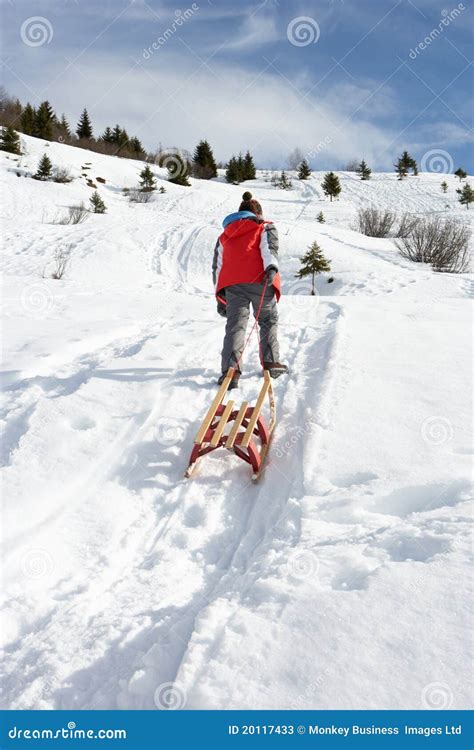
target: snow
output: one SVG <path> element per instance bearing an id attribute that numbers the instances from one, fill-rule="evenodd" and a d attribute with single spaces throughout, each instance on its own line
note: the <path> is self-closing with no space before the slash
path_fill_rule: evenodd
<path id="1" fill-rule="evenodd" d="M 283 296 L 279 307 L 282 356 L 293 374 L 274 382 L 279 420 L 263 479 L 253 486 L 248 467 L 225 451 L 203 458 L 191 480 L 183 478 L 195 431 L 215 391 L 223 326 L 213 303 L 210 261 L 222 217 L 237 208 L 244 187 L 194 180 L 189 188 L 167 184 L 165 170 L 153 169 L 165 191 L 146 205 L 130 204 L 121 189 L 136 186 L 141 164 L 25 137 L 26 154 L 18 159 L 1 151 L 3 250 L 3 560 L 3 705 L 19 709 L 292 708 L 467 708 L 469 703 L 469 598 L 471 326 L 470 275 L 440 274 L 400 257 L 392 240 L 368 238 L 351 229 L 358 207 L 369 202 L 401 212 L 448 215 L 467 222 L 473 213 L 457 204 L 454 175 L 422 174 L 399 183 L 393 174 L 376 173 L 368 184 L 341 172 L 341 198 L 331 203 L 321 194 L 321 172 L 285 191 L 275 189 L 263 176 L 248 184 L 280 231 Z M 90 177 L 107 179 L 97 187 L 109 210 L 76 226 L 49 223 L 72 206 L 91 197 L 80 167 L 88 162 Z M 333 283 L 319 277 L 317 297 L 308 296 L 309 284 L 295 279 L 299 258 L 316 238 L 332 264 Z M 26 177 L 46 150 L 54 164 L 71 168 L 72 184 L 41 183 Z M 257 349 L 253 341 L 238 398 L 254 399 L 260 386 Z M 68 247 L 72 260 L 63 280 L 49 279 L 55 247 Z M 443 178 L 450 184 L 447 196 L 438 187 Z M 315 222 L 322 209 L 327 223 Z"/>

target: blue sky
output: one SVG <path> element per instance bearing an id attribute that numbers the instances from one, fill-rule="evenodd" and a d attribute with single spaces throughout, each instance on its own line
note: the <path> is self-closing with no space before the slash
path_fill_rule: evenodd
<path id="1" fill-rule="evenodd" d="M 350 159 L 363 157 L 376 169 L 390 169 L 397 155 L 406 148 L 430 170 L 444 162 L 448 169 L 461 165 L 473 173 L 472 42 L 472 4 L 438 0 L 346 0 L 239 2 L 208 0 L 173 2 L 153 0 L 53 0 L 0 0 L 3 25 L 2 81 L 10 93 L 35 104 L 46 98 L 75 125 L 82 108 L 88 107 L 96 134 L 117 122 L 139 136 L 148 149 L 176 146 L 192 150 L 199 139 L 208 138 L 218 159 L 225 161 L 233 153 L 250 148 L 260 166 L 283 167 L 289 152 L 299 146 L 316 168 L 342 168 Z"/>

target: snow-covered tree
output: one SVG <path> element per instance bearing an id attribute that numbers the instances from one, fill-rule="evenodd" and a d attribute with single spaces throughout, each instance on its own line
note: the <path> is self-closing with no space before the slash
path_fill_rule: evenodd
<path id="1" fill-rule="evenodd" d="M 302 264 L 300 269 L 296 275 L 296 278 L 302 279 L 311 276 L 312 282 L 311 295 L 315 295 L 315 276 L 320 273 L 330 271 L 330 262 L 325 257 L 322 250 L 315 240 L 309 248 L 307 253 L 300 259 Z"/>
<path id="2" fill-rule="evenodd" d="M 335 173 L 331 171 L 325 175 L 322 185 L 322 188 L 325 195 L 330 197 L 332 203 L 333 198 L 338 196 L 341 192 L 342 189 L 340 184 L 339 177 Z"/>

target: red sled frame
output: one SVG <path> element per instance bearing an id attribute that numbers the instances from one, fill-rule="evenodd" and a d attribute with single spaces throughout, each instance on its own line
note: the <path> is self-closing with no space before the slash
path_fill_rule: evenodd
<path id="1" fill-rule="evenodd" d="M 250 407 L 246 401 L 238 408 L 234 408 L 234 401 L 230 400 L 225 404 L 223 402 L 235 371 L 234 367 L 229 369 L 197 433 L 185 476 L 190 477 L 199 458 L 217 448 L 224 447 L 251 465 L 253 471 L 252 480 L 256 481 L 261 473 L 276 422 L 276 411 L 271 379 L 268 371 L 264 371 L 264 380 L 255 405 Z M 261 414 L 266 399 L 268 399 L 270 419 L 268 425 Z M 231 424 L 231 430 L 225 434 L 227 424 Z"/>

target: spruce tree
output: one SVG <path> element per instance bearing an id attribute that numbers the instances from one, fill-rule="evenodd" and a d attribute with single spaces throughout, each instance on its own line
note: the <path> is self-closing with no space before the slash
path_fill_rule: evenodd
<path id="1" fill-rule="evenodd" d="M 325 195 L 330 197 L 332 203 L 333 198 L 338 196 L 342 190 L 338 176 L 332 171 L 325 175 L 322 185 L 322 188 Z"/>
<path id="2" fill-rule="evenodd" d="M 46 140 L 52 140 L 53 136 L 53 126 L 57 121 L 56 117 L 49 102 L 47 101 L 42 102 L 36 111 L 34 120 L 33 135 L 36 137 L 42 138 Z"/>
<path id="3" fill-rule="evenodd" d="M 190 186 L 188 175 L 188 164 L 178 152 L 175 152 L 168 161 L 167 167 L 168 169 L 168 181 L 174 184 L 185 186 Z"/>
<path id="4" fill-rule="evenodd" d="M 47 180 L 51 176 L 52 170 L 52 164 L 47 154 L 44 154 L 39 163 L 38 169 L 34 177 L 35 179 L 42 180 Z"/>
<path id="5" fill-rule="evenodd" d="M 360 175 L 361 180 L 365 181 L 370 179 L 371 175 L 371 170 L 363 159 L 359 164 L 356 170 L 355 169 L 356 173 Z"/>
<path id="6" fill-rule="evenodd" d="M 156 181 L 155 177 L 152 172 L 149 165 L 147 164 L 140 173 L 140 189 L 144 192 L 150 192 L 156 189 Z"/>
<path id="7" fill-rule="evenodd" d="M 315 240 L 309 248 L 308 252 L 301 258 L 300 258 L 302 265 L 295 277 L 301 279 L 311 276 L 312 280 L 311 296 L 315 294 L 315 276 L 319 273 L 330 271 L 330 261 L 327 260 L 317 242 Z"/>
<path id="8" fill-rule="evenodd" d="M 16 131 L 10 126 L 5 126 L 2 131 L 0 137 L 0 150 L 15 154 L 21 154 L 20 139 Z"/>
<path id="9" fill-rule="evenodd" d="M 445 193 L 446 193 L 448 189 L 448 185 L 446 181 L 443 181 L 441 184 L 441 188 L 444 194 Z"/>
<path id="10" fill-rule="evenodd" d="M 33 135 L 35 127 L 35 119 L 36 115 L 35 110 L 29 102 L 28 102 L 22 112 L 20 119 L 20 128 L 22 132 L 28 135 Z"/>
<path id="11" fill-rule="evenodd" d="M 98 191 L 94 191 L 91 196 L 89 200 L 91 207 L 91 212 L 99 214 L 104 214 L 106 211 L 106 206 L 103 200 L 99 194 Z"/>
<path id="12" fill-rule="evenodd" d="M 286 170 L 282 170 L 281 174 L 278 180 L 277 184 L 279 188 L 287 190 L 292 189 L 292 183 L 291 179 L 289 179 L 285 171 Z"/>
<path id="13" fill-rule="evenodd" d="M 253 158 L 248 149 L 242 163 L 242 181 L 248 180 L 252 180 L 256 178 L 256 169 L 254 163 Z"/>
<path id="14" fill-rule="evenodd" d="M 84 139 L 88 140 L 93 138 L 93 132 L 91 122 L 86 108 L 84 108 L 76 129 L 76 133 L 79 139 Z"/>
<path id="15" fill-rule="evenodd" d="M 65 115 L 63 113 L 60 121 L 58 127 L 60 129 L 63 139 L 70 139 L 71 137 L 71 133 L 69 123 Z"/>
<path id="16" fill-rule="evenodd" d="M 403 178 L 407 176 L 407 168 L 404 161 L 403 161 L 402 157 L 400 157 L 395 165 L 395 170 L 398 176 L 398 180 L 403 180 Z"/>
<path id="17" fill-rule="evenodd" d="M 210 179 L 217 176 L 217 167 L 212 150 L 207 140 L 201 140 L 196 147 L 193 157 L 193 176 L 203 179 Z"/>
<path id="18" fill-rule="evenodd" d="M 454 173 L 459 179 L 460 181 L 466 178 L 467 177 L 467 173 L 462 168 L 458 168 Z"/>
<path id="19" fill-rule="evenodd" d="M 144 149 L 138 137 L 132 137 L 129 141 L 128 146 L 133 155 L 137 156 L 135 157 L 143 156 L 145 153 Z"/>
<path id="20" fill-rule="evenodd" d="M 323 213 L 322 211 L 318 214 L 317 219 L 317 221 L 320 223 L 325 223 L 325 221 L 326 221 Z"/>
<path id="21" fill-rule="evenodd" d="M 467 182 L 462 189 L 457 189 L 456 191 L 459 195 L 459 201 L 462 205 L 466 205 L 467 210 L 470 203 L 474 202 L 474 189 Z"/>
<path id="22" fill-rule="evenodd" d="M 306 159 L 304 158 L 301 162 L 299 166 L 298 173 L 298 178 L 301 180 L 305 180 L 309 178 L 311 174 L 311 170 L 308 163 Z"/>
<path id="23" fill-rule="evenodd" d="M 240 178 L 239 169 L 236 157 L 232 156 L 229 161 L 226 167 L 226 181 L 229 183 L 236 184 L 240 182 Z"/>
<path id="24" fill-rule="evenodd" d="M 409 153 L 405 150 L 402 154 L 397 163 L 404 167 L 405 174 L 403 176 L 407 175 L 411 168 L 415 177 L 418 173 L 418 169 L 416 161 Z"/>

